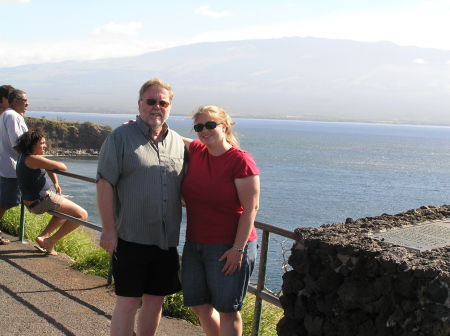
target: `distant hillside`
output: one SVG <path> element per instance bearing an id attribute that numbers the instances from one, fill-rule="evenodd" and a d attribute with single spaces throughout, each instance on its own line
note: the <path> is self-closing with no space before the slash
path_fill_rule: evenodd
<path id="1" fill-rule="evenodd" d="M 224 106 L 233 116 L 265 118 L 291 118 L 311 120 L 443 124 L 450 125 L 450 51 L 400 46 L 385 42 L 374 43 L 343 40 L 292 37 L 277 39 L 222 42 L 193 44 L 149 53 L 140 56 L 80 62 L 66 62 L 5 68 L 0 68 L 0 81 L 28 91 L 30 106 L 33 111 L 124 113 L 132 113 L 137 111 L 137 92 L 144 81 L 152 77 L 161 77 L 174 87 L 175 97 L 172 113 L 180 115 L 188 114 L 200 105 L 213 104 Z"/>
<path id="2" fill-rule="evenodd" d="M 83 123 L 74 123 L 62 121 L 53 121 L 40 118 L 36 118 L 26 117 L 26 122 L 29 129 L 38 127 L 43 128 L 47 136 L 46 138 L 48 147 L 47 150 L 47 154 L 56 155 L 97 155 L 100 149 L 102 144 L 112 129 L 108 126 L 102 126 L 87 122 Z"/>

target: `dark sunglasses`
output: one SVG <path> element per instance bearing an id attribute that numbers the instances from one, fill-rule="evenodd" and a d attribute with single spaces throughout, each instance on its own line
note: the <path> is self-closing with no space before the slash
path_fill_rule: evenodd
<path id="1" fill-rule="evenodd" d="M 209 121 L 204 124 L 199 123 L 194 125 L 193 127 L 195 131 L 196 132 L 200 132 L 205 128 L 209 130 L 215 129 L 217 127 L 218 123 L 214 121 Z"/>
<path id="2" fill-rule="evenodd" d="M 150 98 L 148 99 L 143 99 L 146 103 L 146 104 L 150 106 L 154 106 L 158 104 L 160 106 L 164 108 L 167 108 L 170 104 L 170 102 L 162 100 L 158 101 L 155 99 Z"/>

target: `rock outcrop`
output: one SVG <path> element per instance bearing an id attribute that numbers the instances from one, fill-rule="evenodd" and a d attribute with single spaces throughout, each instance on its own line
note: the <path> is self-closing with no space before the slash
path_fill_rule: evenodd
<path id="1" fill-rule="evenodd" d="M 345 223 L 327 225 L 317 228 L 299 228 L 295 231 L 298 237 L 289 260 L 292 270 L 284 274 L 281 300 L 285 313 L 277 328 L 279 335 L 370 336 L 450 336 L 450 246 L 424 251 L 420 251 L 392 245 L 387 242 L 370 238 L 370 233 L 410 225 L 415 225 L 431 220 L 441 220 L 450 217 L 450 205 L 437 207 L 431 206 L 409 211 L 395 215 L 384 215 L 355 220 L 348 218 Z"/>
<path id="2" fill-rule="evenodd" d="M 80 123 L 74 123 L 62 121 L 57 121 L 47 120 L 43 118 L 33 118 L 27 117 L 26 122 L 29 128 L 33 128 L 38 127 L 43 128 L 47 135 L 47 154 L 54 155 L 66 155 L 70 156 L 75 155 L 97 155 L 100 149 L 102 144 L 106 138 L 111 132 L 111 127 L 107 126 L 102 126 L 88 122 Z"/>

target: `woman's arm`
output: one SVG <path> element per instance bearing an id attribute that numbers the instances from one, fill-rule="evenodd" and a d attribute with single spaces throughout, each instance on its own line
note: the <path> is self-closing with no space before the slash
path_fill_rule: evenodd
<path id="1" fill-rule="evenodd" d="M 47 173 L 49 177 L 53 183 L 55 190 L 57 194 L 61 194 L 62 190 L 59 184 L 58 178 L 56 173 L 48 171 Z"/>
<path id="2" fill-rule="evenodd" d="M 190 151 L 189 150 L 189 147 L 190 145 L 193 141 L 194 140 L 189 138 L 183 137 L 182 138 L 182 139 L 185 145 L 186 150 Z"/>
<path id="3" fill-rule="evenodd" d="M 48 159 L 40 155 L 29 155 L 25 160 L 25 162 L 26 166 L 32 169 L 39 169 L 54 170 L 67 171 L 67 168 L 65 164 L 61 162 Z"/>
<path id="4" fill-rule="evenodd" d="M 239 250 L 243 250 L 251 233 L 259 206 L 260 182 L 258 174 L 243 178 L 235 179 L 235 183 L 239 199 L 243 208 L 243 212 L 240 217 L 238 224 L 238 227 L 233 246 L 234 247 L 230 249 L 219 259 L 222 260 L 226 259 L 226 263 L 222 270 L 227 275 L 233 274 L 236 271 L 241 268 L 242 254 Z"/>

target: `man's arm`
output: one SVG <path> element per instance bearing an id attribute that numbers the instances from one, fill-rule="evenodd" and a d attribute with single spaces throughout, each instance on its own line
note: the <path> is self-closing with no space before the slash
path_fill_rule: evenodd
<path id="1" fill-rule="evenodd" d="M 24 133 L 28 130 L 28 129 L 23 118 L 19 115 L 18 114 L 15 118 L 13 115 L 8 115 L 7 117 L 6 123 L 7 127 L 6 127 L 11 147 L 15 146 L 18 138 Z"/>
<path id="2" fill-rule="evenodd" d="M 100 239 L 100 246 L 106 250 L 111 257 L 116 249 L 118 236 L 115 225 L 114 208 L 114 193 L 113 186 L 105 179 L 102 178 L 97 181 L 96 187 L 97 191 L 97 205 L 101 219 L 102 225 L 102 231 Z"/>

